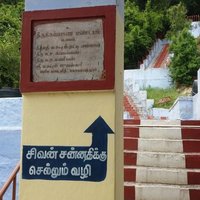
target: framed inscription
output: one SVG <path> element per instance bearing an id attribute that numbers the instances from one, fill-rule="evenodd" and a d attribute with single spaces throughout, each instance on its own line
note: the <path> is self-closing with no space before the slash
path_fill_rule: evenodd
<path id="1" fill-rule="evenodd" d="M 68 81 L 91 80 L 101 80 L 105 78 L 103 74 L 104 72 L 103 59 L 104 61 L 104 48 L 103 27 L 103 23 L 102 19 L 93 19 L 89 20 L 70 21 L 62 22 L 42 24 L 34 25 L 33 47 L 33 62 L 32 66 L 33 82 L 54 81 Z"/>
<path id="2" fill-rule="evenodd" d="M 109 90 L 114 88 L 115 58 L 115 6 L 110 6 L 108 7 L 69 9 L 48 11 L 25 12 L 23 18 L 22 48 L 21 50 L 22 54 L 21 67 L 21 92 L 65 91 L 82 90 Z"/>

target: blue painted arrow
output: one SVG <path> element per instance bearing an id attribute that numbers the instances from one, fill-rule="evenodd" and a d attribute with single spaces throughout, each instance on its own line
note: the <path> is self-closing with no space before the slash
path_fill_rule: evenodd
<path id="1" fill-rule="evenodd" d="M 107 151 L 107 146 L 108 134 L 113 134 L 114 132 L 112 130 L 100 115 L 85 131 L 85 133 L 92 133 L 92 142 L 91 147 L 97 147 L 103 151 Z"/>
<path id="2" fill-rule="evenodd" d="M 22 179 L 31 179 L 54 180 L 63 180 L 86 181 L 101 181 L 105 179 L 107 171 L 107 148 L 108 134 L 113 134 L 112 130 L 100 115 L 85 131 L 87 133 L 92 133 L 92 143 L 90 147 L 84 146 L 77 146 L 79 147 L 71 146 L 23 146 L 22 169 Z"/>

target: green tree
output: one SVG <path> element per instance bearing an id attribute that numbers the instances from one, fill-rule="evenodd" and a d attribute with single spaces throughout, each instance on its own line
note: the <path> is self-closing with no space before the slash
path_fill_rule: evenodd
<path id="1" fill-rule="evenodd" d="M 171 40 L 170 50 L 173 55 L 170 66 L 170 69 L 171 75 L 176 85 L 191 85 L 193 79 L 197 76 L 197 72 L 200 66 L 200 56 L 197 45 L 197 41 L 195 39 L 191 34 L 189 30 L 191 26 L 191 22 L 187 19 L 186 13 L 187 15 L 187 10 L 183 3 L 179 3 L 178 5 L 175 5 L 169 8 L 168 12 L 168 16 L 170 23 L 171 24 L 170 29 L 167 34 L 168 36 Z"/>
<path id="2" fill-rule="evenodd" d="M 152 0 L 151 3 L 152 10 L 153 9 L 161 11 L 166 10 L 169 8 L 171 1 L 169 0 L 161 0 L 163 1 L 157 0 Z"/>
<path id="3" fill-rule="evenodd" d="M 191 24 L 189 20 L 187 18 L 187 10 L 183 3 L 179 3 L 179 4 L 172 6 L 168 9 L 167 16 L 169 20 L 170 24 L 170 28 L 167 34 L 168 37 L 170 38 L 175 35 L 177 35 L 185 28 L 189 29 Z"/>
<path id="4" fill-rule="evenodd" d="M 138 66 L 138 62 L 143 56 L 151 42 L 151 38 L 149 38 L 147 33 L 145 29 L 143 28 L 144 20 L 144 13 L 140 12 L 139 8 L 135 3 L 128 0 L 127 1 L 125 5 L 125 64 L 126 68 L 135 68 Z"/>
<path id="5" fill-rule="evenodd" d="M 200 13 L 200 1 L 198 0 L 181 0 L 182 3 L 184 3 L 188 11 L 187 10 L 187 15 L 199 15 Z"/>
<path id="6" fill-rule="evenodd" d="M 138 6 L 138 7 L 140 10 L 144 10 L 145 8 L 145 7 L 147 0 L 125 0 L 125 5 L 128 1 L 132 3 L 133 3 Z"/>
<path id="7" fill-rule="evenodd" d="M 126 0 L 125 9 L 125 68 L 137 68 L 140 62 L 148 52 L 156 38 L 156 34 L 160 31 L 161 33 L 163 29 L 163 24 L 162 22 L 164 17 L 162 13 L 155 11 L 151 9 L 150 0 L 148 0 L 144 11 L 140 11 L 139 7 L 135 3 L 130 0 Z"/>
<path id="8" fill-rule="evenodd" d="M 0 22 L 0 88 L 3 87 L 7 86 L 12 87 L 18 87 L 19 82 L 19 78 L 20 56 L 20 49 L 21 27 L 21 14 L 23 10 L 23 3 L 24 2 L 20 1 L 16 4 L 12 4 L 12 5 L 0 3 L 0 17 L 1 15 Z"/>
<path id="9" fill-rule="evenodd" d="M 187 14 L 188 12 L 186 8 L 190 6 L 187 2 L 192 2 L 193 7 L 199 5 L 199 0 L 161 0 L 125 0 L 125 69 L 132 68 L 137 68 L 140 62 L 144 59 L 154 42 L 157 37 L 162 38 L 167 34 L 168 38 L 171 39 L 173 35 L 177 36 L 185 28 L 190 29 L 190 22 L 187 18 Z"/>
<path id="10" fill-rule="evenodd" d="M 177 35 L 179 36 L 173 36 L 172 39 L 172 43 L 170 46 L 170 50 L 173 55 L 171 62 L 169 67 L 172 79 L 173 79 L 177 86 L 178 85 L 191 85 L 193 80 L 197 76 L 197 72 L 200 66 L 200 55 L 197 47 L 197 43 L 195 39 L 188 30 L 189 29 L 185 28 Z"/>
<path id="11" fill-rule="evenodd" d="M 171 6 L 179 4 L 181 2 L 186 5 L 187 11 L 187 15 L 196 15 L 200 14 L 200 1 L 198 0 L 151 0 L 151 8 L 153 9 L 160 10 L 167 9 Z M 132 0 L 132 2 L 135 2 L 138 7 L 139 5 L 140 10 L 145 10 L 145 6 L 147 2 L 147 0 Z M 125 4 L 126 2 L 128 0 L 125 0 Z"/>
<path id="12" fill-rule="evenodd" d="M 0 4 L 10 4 L 15 5 L 20 2 L 23 2 L 23 0 L 0 0 Z"/>

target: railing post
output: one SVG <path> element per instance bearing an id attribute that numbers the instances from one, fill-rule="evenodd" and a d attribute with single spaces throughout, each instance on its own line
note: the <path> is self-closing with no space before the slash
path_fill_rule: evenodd
<path id="1" fill-rule="evenodd" d="M 16 183 L 17 177 L 16 177 L 18 172 L 20 168 L 20 165 L 19 162 L 11 174 L 7 181 L 3 186 L 0 191 L 0 200 L 3 200 L 3 195 L 4 195 L 11 184 L 12 183 L 13 183 L 12 194 L 12 200 L 16 200 Z"/>
<path id="2" fill-rule="evenodd" d="M 1 189 L 0 192 L 0 200 L 3 200 L 3 194 Z"/>
<path id="3" fill-rule="evenodd" d="M 12 200 L 15 200 L 16 198 L 16 175 L 15 178 L 13 180 L 13 185 L 12 196 Z"/>

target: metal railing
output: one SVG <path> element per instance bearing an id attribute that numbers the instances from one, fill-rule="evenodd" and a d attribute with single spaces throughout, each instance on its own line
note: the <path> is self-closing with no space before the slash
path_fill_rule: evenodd
<path id="1" fill-rule="evenodd" d="M 11 184 L 12 184 L 12 200 L 16 200 L 16 186 L 17 178 L 17 174 L 19 171 L 20 167 L 20 163 L 19 162 L 11 174 L 7 181 L 3 186 L 0 191 L 0 200 L 3 200 L 4 195 Z"/>
<path id="2" fill-rule="evenodd" d="M 192 20 L 193 22 L 196 21 L 200 21 L 200 15 L 195 15 L 191 16 L 188 16 L 188 19 Z"/>

